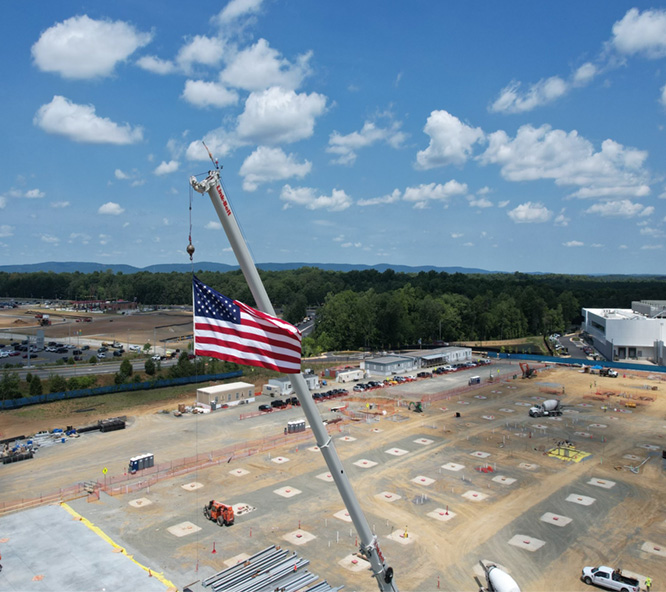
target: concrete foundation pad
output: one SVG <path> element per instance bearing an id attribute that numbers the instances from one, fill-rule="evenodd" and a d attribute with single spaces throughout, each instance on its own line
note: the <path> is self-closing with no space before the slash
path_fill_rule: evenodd
<path id="1" fill-rule="evenodd" d="M 471 490 L 470 490 L 466 492 L 461 496 L 471 501 L 482 501 L 488 497 L 488 495 L 486 494 Z"/>
<path id="2" fill-rule="evenodd" d="M 371 432 L 375 433 L 379 433 L 383 431 L 382 429 L 378 428 L 372 428 Z"/>
<path id="3" fill-rule="evenodd" d="M 487 399 L 487 397 L 482 395 L 474 395 L 474 398 L 478 399 L 483 400 Z"/>
<path id="4" fill-rule="evenodd" d="M 495 416 L 491 415 L 483 415 L 482 418 L 490 421 L 495 419 Z"/>
<path id="5" fill-rule="evenodd" d="M 388 454 L 395 456 L 401 456 L 407 454 L 408 454 L 409 451 L 402 449 L 397 448 L 394 448 L 384 451 Z"/>
<path id="6" fill-rule="evenodd" d="M 450 520 L 456 516 L 456 513 L 446 509 L 438 508 L 433 511 L 428 513 L 427 516 L 437 520 L 445 522 Z"/>
<path id="7" fill-rule="evenodd" d="M 414 543 L 418 537 L 416 535 L 408 531 L 402 530 L 397 530 L 387 536 L 387 538 L 403 545 L 408 545 Z"/>
<path id="8" fill-rule="evenodd" d="M 291 460 L 285 457 L 279 456 L 271 459 L 272 461 L 277 464 L 282 464 L 290 461 L 288 460 Z"/>
<path id="9" fill-rule="evenodd" d="M 351 518 L 347 510 L 343 509 L 335 513 L 334 516 L 335 517 L 343 521 L 348 522 L 352 522 Z"/>
<path id="10" fill-rule="evenodd" d="M 182 485 L 181 487 L 187 491 L 193 491 L 203 487 L 203 484 L 196 482 L 192 482 Z"/>
<path id="11" fill-rule="evenodd" d="M 381 500 L 384 501 L 391 502 L 395 502 L 403 497 L 398 494 L 391 492 L 385 491 L 375 495 L 376 498 Z"/>
<path id="12" fill-rule="evenodd" d="M 286 534 L 282 538 L 292 544 L 297 545 L 302 545 L 315 539 L 316 536 L 308 532 L 301 529 L 297 529 L 297 530 Z"/>
<path id="13" fill-rule="evenodd" d="M 666 557 L 666 545 L 661 545 L 648 541 L 641 546 L 641 550 L 651 554 L 657 555 L 662 557 Z"/>
<path id="14" fill-rule="evenodd" d="M 594 423 L 588 425 L 589 428 L 594 428 L 603 429 L 608 427 L 606 424 Z"/>
<path id="15" fill-rule="evenodd" d="M 574 435 L 585 438 L 591 438 L 592 436 L 592 434 L 588 432 L 582 431 L 576 431 L 575 433 L 574 431 Z"/>
<path id="16" fill-rule="evenodd" d="M 533 471 L 533 470 L 537 470 L 539 467 L 539 465 L 531 463 L 520 463 L 518 466 L 523 469 Z"/>
<path id="17" fill-rule="evenodd" d="M 152 504 L 153 502 L 147 498 L 143 497 L 145 498 L 140 498 L 129 502 L 129 505 L 133 507 L 138 508 L 144 507 Z"/>
<path id="18" fill-rule="evenodd" d="M 459 471 L 465 468 L 465 465 L 464 465 L 451 462 L 441 466 L 441 468 L 451 471 Z"/>
<path id="19" fill-rule="evenodd" d="M 542 521 L 556 526 L 563 527 L 567 525 L 572 522 L 571 518 L 557 514 L 547 512 L 541 516 L 540 519 Z"/>
<path id="20" fill-rule="evenodd" d="M 587 482 L 588 484 L 607 489 L 613 488 L 616 484 L 614 481 L 594 478 Z"/>
<path id="21" fill-rule="evenodd" d="M 506 413 L 514 413 L 515 411 L 515 410 L 508 408 L 500 408 L 499 411 Z"/>
<path id="22" fill-rule="evenodd" d="M 224 561 L 224 564 L 228 567 L 233 567 L 233 566 L 243 562 L 250 557 L 250 555 L 246 553 L 242 553 L 235 556 Z"/>
<path id="23" fill-rule="evenodd" d="M 331 474 L 329 473 L 323 473 L 316 476 L 319 479 L 326 482 L 333 482 L 333 478 Z"/>
<path id="24" fill-rule="evenodd" d="M 642 448 L 643 448 L 647 450 L 654 451 L 660 450 L 662 448 L 658 445 L 646 444 L 642 444 L 637 447 Z"/>
<path id="25" fill-rule="evenodd" d="M 181 537 L 193 534 L 201 530 L 202 528 L 188 521 L 183 522 L 167 528 L 168 532 L 177 537 Z"/>
<path id="26" fill-rule="evenodd" d="M 586 506 L 592 505 L 597 499 L 591 497 L 582 495 L 575 494 L 571 494 L 564 500 L 566 501 Z"/>
<path id="27" fill-rule="evenodd" d="M 460 400 L 456 402 L 459 404 L 464 405 L 469 405 L 469 402 L 467 401 Z"/>
<path id="28" fill-rule="evenodd" d="M 425 438 L 421 438 L 414 440 L 414 442 L 415 443 L 422 445 L 428 445 L 433 443 L 433 440 Z"/>
<path id="29" fill-rule="evenodd" d="M 307 450 L 313 452 L 320 452 L 320 448 L 317 446 L 310 446 L 312 447 L 308 447 Z"/>
<path id="30" fill-rule="evenodd" d="M 344 436 L 337 439 L 341 440 L 339 441 L 347 442 L 351 442 L 356 441 L 356 438 L 355 438 L 351 436 Z"/>
<path id="31" fill-rule="evenodd" d="M 545 545 L 545 541 L 526 535 L 517 534 L 507 542 L 511 545 L 532 552 L 536 551 Z"/>
<path id="32" fill-rule="evenodd" d="M 370 468 L 375 466 L 379 463 L 366 459 L 360 459 L 352 464 L 361 468 Z"/>
<path id="33" fill-rule="evenodd" d="M 419 475 L 413 479 L 412 478 L 412 482 L 421 485 L 429 486 L 436 481 L 434 479 Z"/>
<path id="34" fill-rule="evenodd" d="M 257 509 L 256 508 L 245 503 L 239 503 L 237 504 L 233 504 L 232 507 L 234 511 L 235 516 L 239 516 L 242 515 L 247 514 Z"/>
<path id="35" fill-rule="evenodd" d="M 242 476 L 246 475 L 250 473 L 250 471 L 241 468 L 237 468 L 230 471 L 229 470 L 229 474 L 236 476 Z"/>
<path id="36" fill-rule="evenodd" d="M 479 458 L 486 458 L 490 456 L 491 456 L 491 454 L 486 452 L 480 451 L 476 451 L 472 453 L 471 454 L 471 455 Z"/>
<path id="37" fill-rule="evenodd" d="M 288 486 L 286 486 L 275 490 L 274 491 L 276 494 L 286 498 L 291 498 L 303 492 L 295 488 Z"/>
<path id="38" fill-rule="evenodd" d="M 631 454 L 627 454 L 623 456 L 623 458 L 634 461 L 640 461 L 641 459 L 641 458 L 635 455 Z"/>
<path id="39" fill-rule="evenodd" d="M 518 481 L 514 478 L 507 477 L 500 475 L 496 475 L 498 476 L 493 477 L 491 481 L 506 485 L 510 485 Z"/>
<path id="40" fill-rule="evenodd" d="M 540 423 L 536 423 L 538 424 L 534 424 L 532 427 L 536 429 L 547 429 L 548 426 Z"/>
<path id="41" fill-rule="evenodd" d="M 354 555 L 349 555 L 338 561 L 338 565 L 339 565 L 348 570 L 353 572 L 357 572 L 371 569 L 371 565 L 369 562 Z"/>

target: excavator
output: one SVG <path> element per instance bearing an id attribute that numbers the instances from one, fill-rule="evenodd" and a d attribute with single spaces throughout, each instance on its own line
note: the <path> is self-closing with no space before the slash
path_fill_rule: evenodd
<path id="1" fill-rule="evenodd" d="M 536 375 L 536 370 L 530 368 L 528 364 L 526 363 L 521 362 L 519 365 L 522 371 L 522 378 L 531 378 Z"/>
<path id="2" fill-rule="evenodd" d="M 234 512 L 233 507 L 211 500 L 208 504 L 203 507 L 203 511 L 204 515 L 207 519 L 218 523 L 219 526 L 230 526 L 234 524 Z"/>
<path id="3" fill-rule="evenodd" d="M 419 413 L 423 412 L 422 404 L 419 400 L 419 402 L 410 402 L 408 405 L 408 409 L 409 409 L 415 412 Z"/>

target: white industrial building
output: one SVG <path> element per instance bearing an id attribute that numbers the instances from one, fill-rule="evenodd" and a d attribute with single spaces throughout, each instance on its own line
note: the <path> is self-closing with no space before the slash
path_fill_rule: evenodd
<path id="1" fill-rule="evenodd" d="M 249 383 L 239 382 L 233 382 L 233 383 L 218 385 L 197 389 L 196 393 L 197 397 L 197 404 L 214 410 L 219 408 L 223 405 L 231 406 L 248 403 L 255 400 L 254 389 L 254 385 Z"/>
<path id="2" fill-rule="evenodd" d="M 583 308 L 582 313 L 584 320 L 582 331 L 590 336 L 596 349 L 610 360 L 617 361 L 643 360 L 652 362 L 658 365 L 664 365 L 664 342 L 666 338 L 666 301 L 634 301 L 631 309 L 605 309 Z"/>
<path id="3" fill-rule="evenodd" d="M 368 373 L 387 376 L 396 373 L 408 372 L 417 369 L 418 365 L 416 359 L 412 357 L 393 355 L 385 355 L 383 356 L 364 360 L 361 364 Z"/>
<path id="4" fill-rule="evenodd" d="M 431 350 L 427 353 L 423 353 L 418 356 L 421 362 L 420 366 L 423 368 L 432 367 L 441 365 L 471 362 L 472 358 L 472 352 L 471 348 L 450 346 Z"/>
<path id="5" fill-rule="evenodd" d="M 273 396 L 284 396 L 293 394 L 294 390 L 289 377 L 270 378 L 268 384 L 262 387 L 262 394 Z M 305 371 L 302 375 L 309 390 L 312 391 L 320 387 L 319 377 L 310 371 Z"/>

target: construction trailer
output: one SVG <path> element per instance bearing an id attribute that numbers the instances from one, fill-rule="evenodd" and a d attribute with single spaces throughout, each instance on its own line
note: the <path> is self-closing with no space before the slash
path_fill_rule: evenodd
<path id="1" fill-rule="evenodd" d="M 217 385 L 197 389 L 196 394 L 196 401 L 198 405 L 202 405 L 210 407 L 211 411 L 220 408 L 225 405 L 232 406 L 249 403 L 255 401 L 254 385 L 249 383 L 241 382 L 233 382 L 233 383 Z"/>

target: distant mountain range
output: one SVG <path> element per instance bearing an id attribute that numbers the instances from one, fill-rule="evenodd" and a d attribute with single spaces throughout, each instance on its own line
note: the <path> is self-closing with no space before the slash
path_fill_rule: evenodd
<path id="1" fill-rule="evenodd" d="M 86 274 L 96 272 L 104 272 L 108 270 L 114 273 L 132 274 L 140 272 L 163 273 L 178 272 L 182 273 L 189 272 L 193 267 L 189 264 L 160 264 L 152 265 L 142 268 L 124 264 L 105 264 L 89 262 L 44 262 L 42 263 L 0 266 L 0 272 L 15 273 L 32 273 L 39 272 L 72 273 L 78 272 Z M 311 267 L 330 271 L 375 270 L 382 272 L 391 269 L 399 273 L 413 273 L 433 271 L 438 272 L 472 274 L 505 273 L 474 268 L 454 267 L 420 266 L 393 265 L 389 264 L 365 265 L 325 263 L 309 263 L 296 262 L 292 263 L 257 263 L 257 268 L 268 271 L 276 271 L 296 269 L 304 267 Z M 211 262 L 194 263 L 193 270 L 201 271 L 227 272 L 237 270 L 240 266 Z"/>

